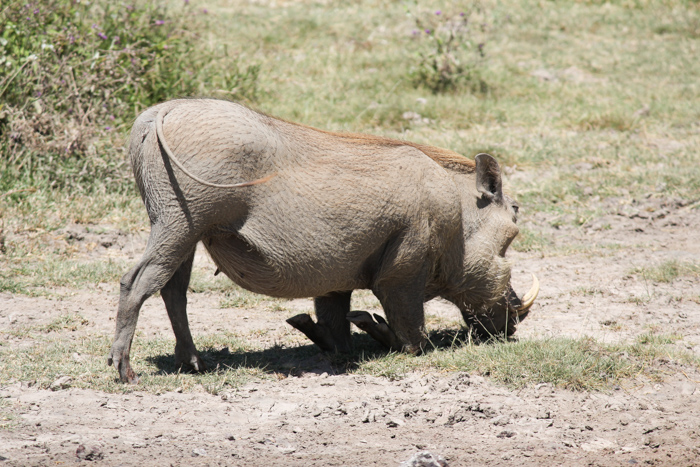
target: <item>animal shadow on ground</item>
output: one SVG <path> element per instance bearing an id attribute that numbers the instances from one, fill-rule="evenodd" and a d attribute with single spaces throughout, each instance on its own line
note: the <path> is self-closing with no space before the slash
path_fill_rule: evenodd
<path id="1" fill-rule="evenodd" d="M 352 352 L 335 354 L 323 352 L 313 344 L 291 347 L 287 347 L 277 344 L 262 350 L 232 351 L 227 347 L 220 348 L 204 347 L 200 349 L 200 355 L 208 368 L 208 372 L 223 372 L 229 369 L 245 368 L 260 369 L 268 373 L 289 376 L 298 376 L 304 373 L 329 374 L 343 374 L 357 369 L 362 362 L 380 359 L 388 355 L 389 351 L 365 333 L 355 333 L 353 337 L 354 348 Z M 429 342 L 423 353 L 427 353 L 443 349 L 456 348 L 466 345 L 489 345 L 500 338 L 480 338 L 469 328 L 463 327 L 459 329 L 444 329 L 431 331 L 428 335 Z M 160 375 L 176 374 L 183 370 L 175 365 L 173 353 L 169 353 L 148 357 L 148 361 L 157 367 Z"/>

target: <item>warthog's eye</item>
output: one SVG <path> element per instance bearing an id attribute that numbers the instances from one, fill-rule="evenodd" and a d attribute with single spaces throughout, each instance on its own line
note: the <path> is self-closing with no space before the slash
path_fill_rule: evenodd
<path id="1" fill-rule="evenodd" d="M 518 214 L 519 210 L 519 206 L 516 202 L 512 202 L 511 206 L 513 210 L 513 222 L 516 223 L 517 223 Z"/>

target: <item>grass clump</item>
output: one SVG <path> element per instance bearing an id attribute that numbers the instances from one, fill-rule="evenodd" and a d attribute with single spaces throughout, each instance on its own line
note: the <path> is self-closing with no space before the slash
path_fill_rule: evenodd
<path id="1" fill-rule="evenodd" d="M 85 336 L 69 339 L 59 335 L 41 338 L 35 346 L 10 349 L 0 349 L 0 387 L 15 381 L 28 381 L 40 388 L 48 389 L 59 376 L 68 376 L 72 378 L 70 387 L 87 388 L 108 392 L 124 393 L 136 390 L 156 393 L 170 391 L 181 388 L 185 391 L 194 391 L 201 387 L 208 392 L 215 394 L 227 388 L 236 388 L 252 378 L 262 378 L 266 375 L 260 366 L 245 363 L 245 358 L 241 356 L 251 349 L 244 344 L 229 335 L 218 334 L 196 339 L 196 344 L 207 361 L 213 367 L 212 371 L 202 374 L 181 373 L 175 366 L 173 355 L 174 339 L 144 339 L 137 336 L 131 356 L 132 364 L 139 374 L 140 384 L 136 387 L 119 383 L 115 369 L 106 365 L 106 357 L 112 341 L 108 336 Z"/>
<path id="2" fill-rule="evenodd" d="M 689 360 L 687 356 L 678 354 L 667 347 L 675 341 L 670 338 L 649 334 L 628 345 L 605 345 L 590 338 L 576 339 L 561 338 L 542 340 L 505 341 L 497 340 L 479 344 L 469 341 L 457 342 L 451 346 L 440 348 L 419 357 L 413 357 L 402 354 L 393 353 L 361 361 L 356 371 L 363 374 L 399 379 L 410 371 L 435 369 L 451 371 L 477 372 L 511 388 L 521 388 L 541 383 L 549 383 L 557 387 L 578 391 L 604 390 L 642 374 L 654 378 L 658 372 L 654 362 L 659 358 L 675 358 L 684 363 L 697 366 L 698 362 Z"/>
<path id="3" fill-rule="evenodd" d="M 416 29 L 412 31 L 413 38 L 418 47 L 416 63 L 409 73 L 415 86 L 427 88 L 435 94 L 463 89 L 485 93 L 488 87 L 482 78 L 481 70 L 485 57 L 485 41 L 476 35 L 484 36 L 487 28 L 485 23 L 478 24 L 471 12 L 450 12 L 438 10 L 430 13 L 418 14 L 411 14 L 415 22 Z"/>
<path id="4" fill-rule="evenodd" d="M 8 262 L 0 267 L 0 292 L 8 292 L 29 295 L 44 295 L 52 293 L 48 289 L 52 287 L 66 287 L 79 288 L 102 283 L 117 282 L 127 268 L 125 261 L 116 261 L 111 259 L 102 261 L 90 261 L 68 260 L 59 256 L 51 256 L 45 259 L 33 261 L 19 260 Z"/>
<path id="5" fill-rule="evenodd" d="M 692 263 L 679 261 L 674 259 L 666 261 L 657 266 L 645 267 L 640 267 L 633 269 L 630 273 L 641 277 L 646 280 L 650 280 L 656 282 L 669 283 L 680 277 L 687 276 L 696 277 L 700 277 L 700 265 Z"/>
<path id="6" fill-rule="evenodd" d="M 11 430 L 17 423 L 15 415 L 9 411 L 9 406 L 10 404 L 8 399 L 0 399 L 0 430 Z"/>

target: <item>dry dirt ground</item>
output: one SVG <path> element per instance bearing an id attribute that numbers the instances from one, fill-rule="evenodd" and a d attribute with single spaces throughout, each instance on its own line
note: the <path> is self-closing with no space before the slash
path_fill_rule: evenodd
<path id="1" fill-rule="evenodd" d="M 352 374 L 336 374 L 321 354 L 315 370 L 274 380 L 256 380 L 234 390 L 214 395 L 202 391 L 186 392 L 110 394 L 88 389 L 41 390 L 20 381 L 0 388 L 5 410 L 15 416 L 18 423 L 0 432 L 0 466 L 76 464 L 117 465 L 397 465 L 424 449 L 445 458 L 449 465 L 700 465 L 700 373 L 668 362 L 660 382 L 641 377 L 604 392 L 575 392 L 541 384 L 514 391 L 479 375 L 456 372 L 411 373 L 399 380 Z M 566 227 L 542 214 L 525 219 L 523 226 L 554 241 L 545 254 L 511 252 L 515 288 L 521 292 L 529 286 L 529 271 L 538 274 L 542 285 L 539 302 L 514 337 L 544 339 L 550 336 L 593 337 L 608 343 L 625 342 L 647 332 L 681 336 L 675 345 L 700 355 L 700 283 L 697 276 L 682 276 L 668 283 L 658 283 L 629 271 L 642 267 L 653 267 L 671 259 L 697 262 L 700 257 L 700 209 L 687 202 L 653 196 L 638 201 L 610 199 L 608 213 L 579 227 Z M 87 331 L 111 336 L 117 300 L 116 283 L 65 295 L 60 299 L 0 294 L 0 329 L 51 321 L 65 312 L 78 312 L 89 321 Z M 309 300 L 295 300 L 280 310 L 218 309 L 216 295 L 201 293 L 189 300 L 193 335 L 225 329 L 251 334 L 259 329 L 263 342 L 304 343 L 284 322 L 285 318 L 312 307 Z M 108 232 L 81 240 L 95 260 L 117 255 L 135 261 L 145 239 Z M 138 327 L 145 335 L 172 335 L 160 298 L 147 300 Z M 458 312 L 442 302 L 431 302 L 427 313 L 457 322 Z M 208 259 L 199 253 L 196 264 L 206 267 Z M 8 345 L 24 345 L 19 339 Z"/>

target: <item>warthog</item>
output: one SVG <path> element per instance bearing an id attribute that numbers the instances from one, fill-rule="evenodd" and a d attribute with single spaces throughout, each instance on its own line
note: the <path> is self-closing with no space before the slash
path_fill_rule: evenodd
<path id="1" fill-rule="evenodd" d="M 115 337 L 108 361 L 116 367 L 122 381 L 137 382 L 128 358 L 140 308 L 147 297 L 160 290 L 176 337 L 175 361 L 199 372 L 206 368 L 191 338 L 186 311 L 186 296 L 196 245 L 201 241 L 219 270 L 237 284 L 253 292 L 283 298 L 314 297 L 317 323 L 305 314 L 287 320 L 324 350 L 347 351 L 351 346 L 351 321 L 390 348 L 416 354 L 426 343 L 423 303 L 440 295 L 458 306 L 466 320 L 488 333 L 512 332 L 515 322 L 524 316 L 536 296 L 535 286 L 522 303 L 510 286 L 510 268 L 504 254 L 518 232 L 516 224 L 517 204 L 502 192 L 499 164 L 489 155 L 480 154 L 472 161 L 445 149 L 367 135 L 332 133 L 272 118 L 232 102 L 210 99 L 173 100 L 148 109 L 138 117 L 131 132 L 129 151 L 135 178 L 150 219 L 151 233 L 141 261 L 122 278 Z M 366 312 L 350 310 L 351 293 L 357 289 L 370 289 L 378 297 L 387 318 L 376 321 Z"/>

